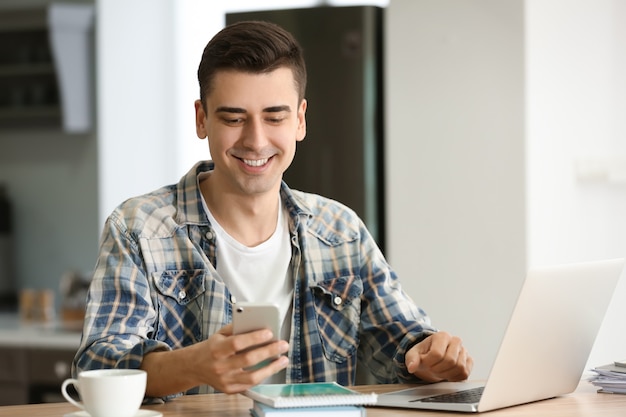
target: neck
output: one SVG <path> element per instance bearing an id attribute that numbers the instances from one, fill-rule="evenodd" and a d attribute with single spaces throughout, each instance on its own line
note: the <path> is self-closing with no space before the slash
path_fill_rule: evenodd
<path id="1" fill-rule="evenodd" d="M 278 216 L 279 204 L 278 192 L 265 193 L 253 196 L 230 193 L 224 190 L 220 190 L 216 181 L 211 181 L 210 175 L 200 183 L 200 188 L 208 208 L 224 230 L 231 236 L 244 245 L 252 247 L 264 242 L 270 238 L 275 231 Z"/>

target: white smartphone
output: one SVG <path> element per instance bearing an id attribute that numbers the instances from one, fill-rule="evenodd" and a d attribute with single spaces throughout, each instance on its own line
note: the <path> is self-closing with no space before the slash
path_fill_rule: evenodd
<path id="1" fill-rule="evenodd" d="M 234 305 L 233 314 L 233 334 L 240 334 L 267 328 L 272 331 L 273 337 L 268 343 L 279 340 L 281 332 L 280 312 L 276 305 L 267 303 L 238 302 Z M 270 361 L 279 358 L 276 356 L 245 370 L 255 370 L 267 365 Z M 256 345 L 246 350 L 257 348 L 263 345 Z"/>
<path id="2" fill-rule="evenodd" d="M 234 305 L 233 314 L 233 333 L 238 334 L 245 333 L 266 328 L 270 329 L 273 333 L 273 337 L 272 341 L 277 341 L 280 337 L 281 325 L 279 308 L 275 304 L 267 303 L 238 302 Z"/>

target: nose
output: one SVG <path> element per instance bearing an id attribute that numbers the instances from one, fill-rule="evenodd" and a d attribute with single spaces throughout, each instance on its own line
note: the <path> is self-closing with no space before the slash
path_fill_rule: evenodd
<path id="1" fill-rule="evenodd" d="M 264 147 L 268 142 L 268 138 L 267 133 L 264 126 L 262 122 L 259 118 L 255 118 L 251 117 L 247 121 L 242 130 L 242 134 L 241 141 L 244 146 L 251 149 L 260 149 Z"/>

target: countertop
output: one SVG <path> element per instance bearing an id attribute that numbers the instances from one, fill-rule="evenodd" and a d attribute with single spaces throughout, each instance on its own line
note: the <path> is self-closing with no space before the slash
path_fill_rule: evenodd
<path id="1" fill-rule="evenodd" d="M 21 320 L 18 314 L 10 313 L 0 313 L 0 347 L 34 347 L 68 349 L 76 349 L 80 346 L 81 330 L 80 323 L 55 321 L 45 322 L 25 322 Z"/>

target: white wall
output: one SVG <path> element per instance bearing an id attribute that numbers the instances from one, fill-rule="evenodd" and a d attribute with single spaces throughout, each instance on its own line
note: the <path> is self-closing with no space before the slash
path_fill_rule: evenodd
<path id="1" fill-rule="evenodd" d="M 487 376 L 527 266 L 624 256 L 626 252 L 625 185 L 621 183 L 583 182 L 576 178 L 576 163 L 625 154 L 623 110 L 625 104 L 624 63 L 626 12 L 619 0 L 510 0 L 421 0 L 413 1 L 391 0 L 387 12 L 387 103 L 388 255 L 412 296 L 430 313 L 438 326 L 462 336 L 476 360 L 474 378 Z M 618 335 L 626 296 L 623 284 L 618 290 L 589 363 L 597 365 L 621 357 L 626 349 L 626 337 Z"/>
<path id="2" fill-rule="evenodd" d="M 626 256 L 626 178 L 617 175 L 626 170 L 626 57 L 626 3 L 619 0 L 534 0 L 525 2 L 527 77 L 526 91 L 527 133 L 528 252 L 530 265 Z M 626 315 L 626 282 L 623 275 L 589 361 L 591 367 L 621 358 L 626 350 L 626 335 L 623 331 L 623 321 Z M 593 172 L 580 169 L 591 164 L 595 167 Z"/>
<path id="3" fill-rule="evenodd" d="M 523 19 L 521 1 L 481 0 L 392 1 L 387 10 L 386 29 L 386 103 L 387 227 L 388 257 L 415 301 L 431 315 L 436 326 L 462 337 L 476 361 L 476 375 L 481 376 L 497 347 L 493 341 L 503 330 L 524 273 L 526 262 L 525 256 L 523 66 Z"/>
<path id="4" fill-rule="evenodd" d="M 175 180 L 176 164 L 171 155 L 177 155 L 177 114 L 174 100 L 177 84 L 175 76 L 174 31 L 171 23 L 174 12 L 174 0 L 153 1 L 149 0 L 107 0 L 96 2 L 97 30 L 97 76 L 99 203 L 100 225 L 116 205 L 126 198 L 152 190 Z"/>

